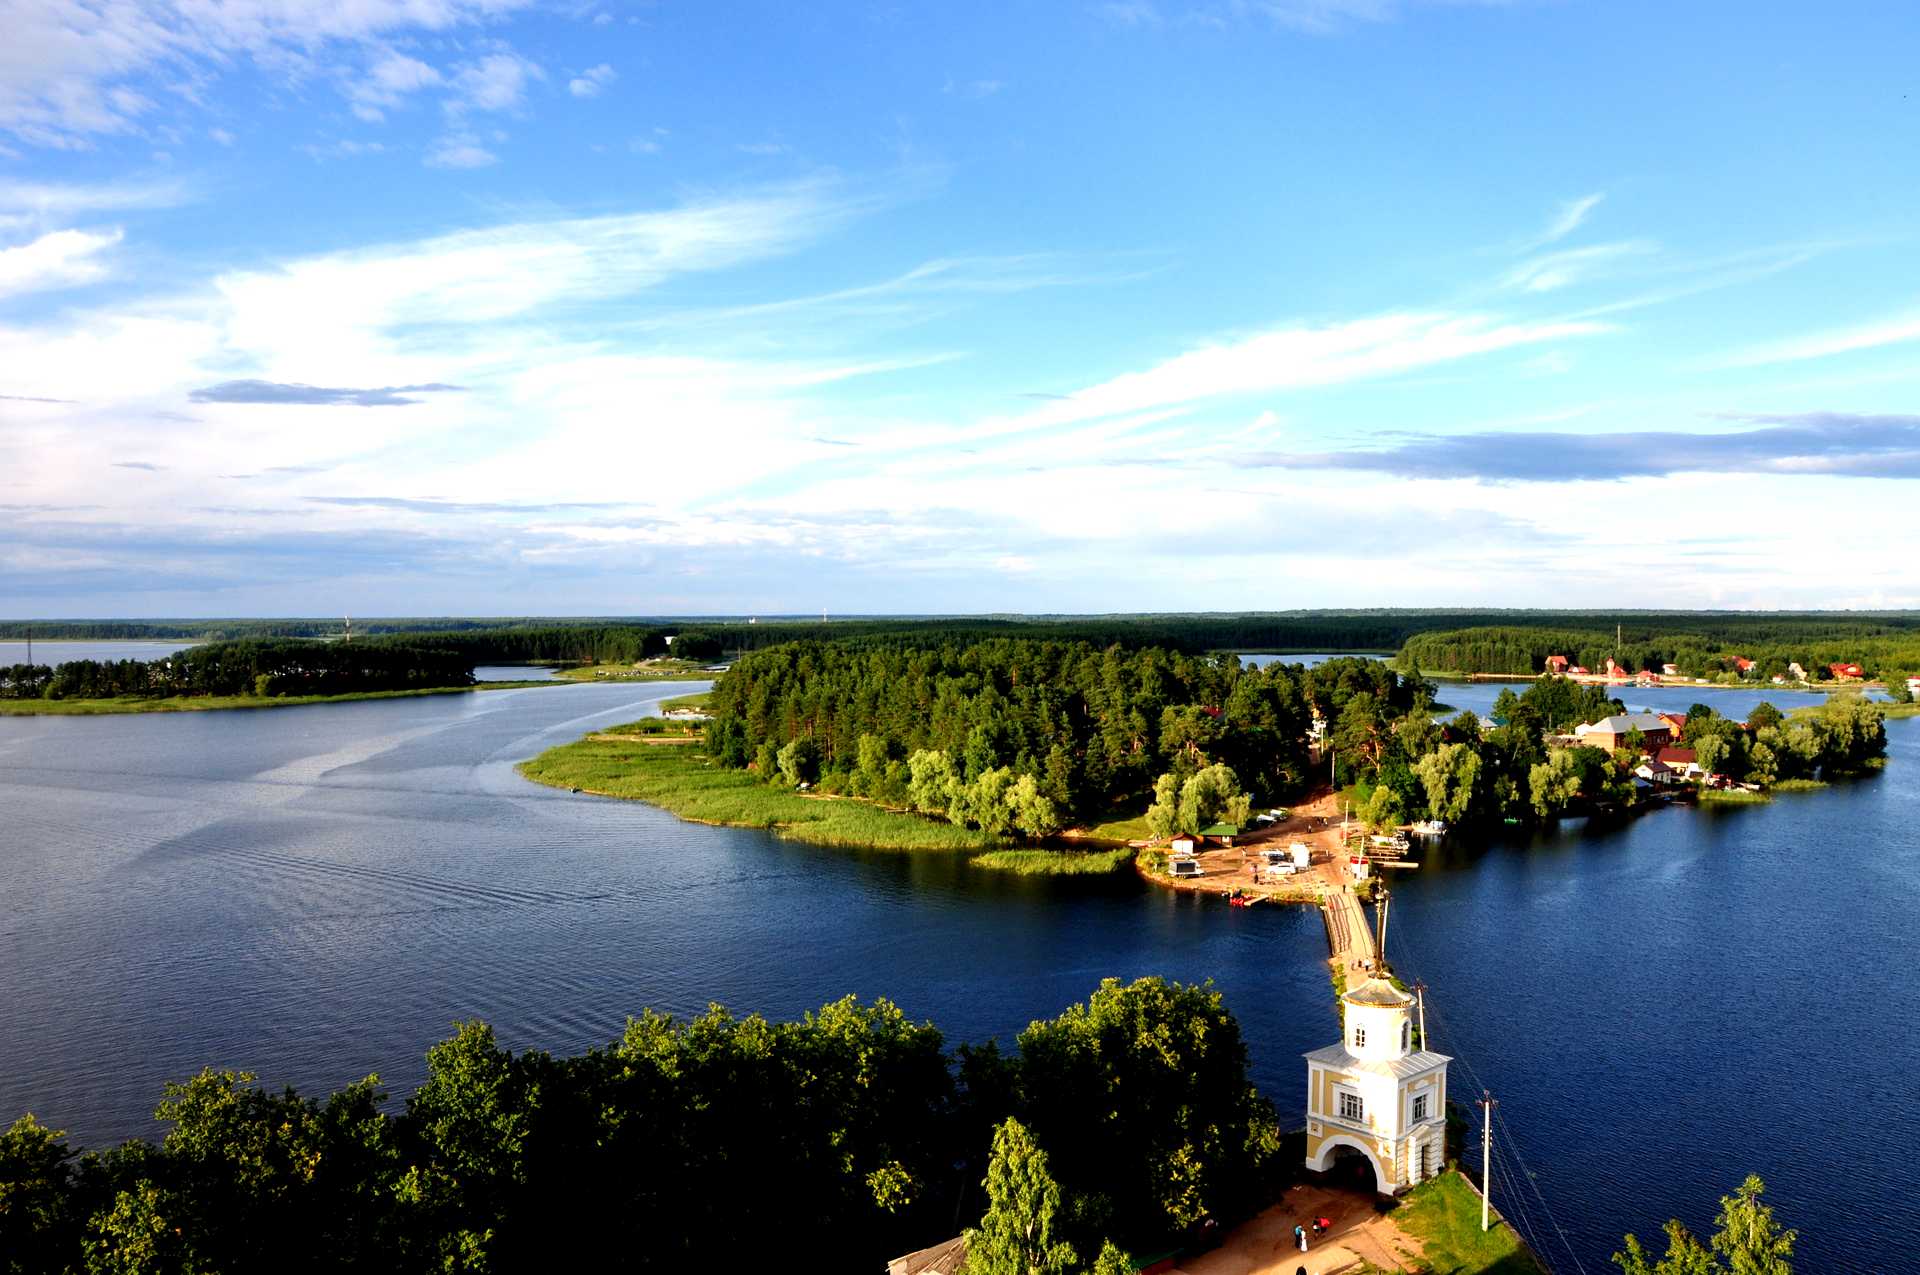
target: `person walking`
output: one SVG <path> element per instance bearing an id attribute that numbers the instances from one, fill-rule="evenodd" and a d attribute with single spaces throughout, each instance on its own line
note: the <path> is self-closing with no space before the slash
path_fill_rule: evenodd
<path id="1" fill-rule="evenodd" d="M 1294 1229 L 1295 1238 L 1300 1251 L 1304 1252 L 1308 1251 L 1308 1244 L 1306 1231 L 1304 1226 L 1297 1223 Z"/>

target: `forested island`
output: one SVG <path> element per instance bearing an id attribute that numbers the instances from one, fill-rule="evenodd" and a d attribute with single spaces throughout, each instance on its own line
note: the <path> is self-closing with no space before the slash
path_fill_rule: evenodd
<path id="1" fill-rule="evenodd" d="M 1643 740 L 1627 733 L 1597 748 L 1569 731 L 1625 713 L 1608 688 L 1550 676 L 1502 693 L 1490 717 L 1436 712 L 1433 684 L 1378 660 L 1339 657 L 1310 668 L 1280 662 L 1253 668 L 1231 655 L 1193 655 L 1176 649 L 1008 639 L 875 638 L 791 644 L 740 656 L 706 699 L 711 721 L 676 747 L 640 746 L 617 730 L 550 751 L 522 767 L 540 782 L 648 800 L 695 820 L 796 830 L 803 839 L 854 845 L 983 850 L 1017 841 L 1046 843 L 1068 830 L 1122 829 L 1127 839 L 1196 832 L 1214 822 L 1243 823 L 1256 805 L 1294 801 L 1324 780 L 1346 791 L 1356 814 L 1380 831 L 1433 819 L 1463 830 L 1630 809 L 1653 795 L 1646 774 L 1673 772 Z M 1702 703 L 1649 733 L 1685 751 L 1689 791 L 1744 793 L 1859 774 L 1878 764 L 1886 749 L 1882 709 L 1858 697 L 1840 696 L 1788 716 L 1766 703 L 1739 722 Z M 1314 761 L 1313 734 L 1327 755 L 1324 773 Z"/>

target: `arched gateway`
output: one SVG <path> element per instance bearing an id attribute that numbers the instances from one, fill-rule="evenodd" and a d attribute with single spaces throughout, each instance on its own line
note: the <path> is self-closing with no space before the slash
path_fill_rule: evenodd
<path id="1" fill-rule="evenodd" d="M 1321 1173 L 1331 1168 L 1341 1153 L 1360 1152 L 1372 1168 L 1376 1191 L 1389 1196 L 1424 1181 L 1444 1166 L 1447 1056 L 1412 1048 L 1411 996 L 1384 979 L 1371 978 L 1343 996 L 1344 1034 L 1342 1042 L 1305 1054 L 1309 1066 L 1306 1168 Z"/>

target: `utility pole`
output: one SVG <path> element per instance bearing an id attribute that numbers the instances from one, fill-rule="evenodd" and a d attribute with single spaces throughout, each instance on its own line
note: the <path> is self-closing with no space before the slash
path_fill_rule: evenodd
<path id="1" fill-rule="evenodd" d="M 1483 1139 L 1482 1226 L 1483 1233 L 1490 1230 L 1490 1209 L 1489 1204 L 1491 1153 L 1491 1116 L 1493 1108 L 1498 1105 L 1496 1101 L 1491 1099 L 1490 1092 L 1483 1089 L 1483 1097 L 1478 1104 L 1482 1106 L 1484 1114 Z"/>

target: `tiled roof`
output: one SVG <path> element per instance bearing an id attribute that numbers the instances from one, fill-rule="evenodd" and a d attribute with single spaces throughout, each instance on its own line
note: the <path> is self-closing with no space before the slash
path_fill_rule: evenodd
<path id="1" fill-rule="evenodd" d="M 1402 1078 L 1438 1068 L 1451 1061 L 1451 1057 L 1427 1050 L 1416 1051 L 1394 1060 L 1363 1060 L 1355 1057 L 1340 1043 L 1312 1051 L 1303 1055 L 1309 1062 L 1348 1072 L 1357 1071 Z"/>

